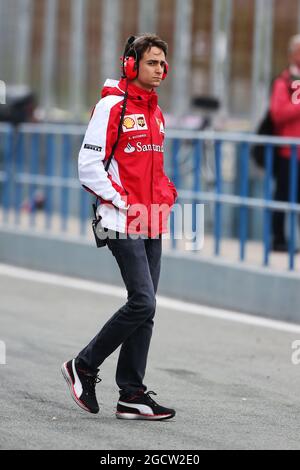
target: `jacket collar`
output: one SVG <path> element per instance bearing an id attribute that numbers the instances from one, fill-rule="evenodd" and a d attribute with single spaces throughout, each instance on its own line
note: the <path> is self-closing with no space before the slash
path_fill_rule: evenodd
<path id="1" fill-rule="evenodd" d="M 145 90 L 133 84 L 131 80 L 128 83 L 128 96 L 131 100 L 136 101 L 142 106 L 149 106 L 152 111 L 156 110 L 158 103 L 158 96 L 154 89 L 150 91 Z M 121 79 L 118 84 L 118 88 L 124 93 L 125 93 L 127 79 Z"/>

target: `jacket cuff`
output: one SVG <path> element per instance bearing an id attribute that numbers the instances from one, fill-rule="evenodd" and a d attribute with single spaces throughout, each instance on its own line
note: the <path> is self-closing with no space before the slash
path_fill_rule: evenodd
<path id="1" fill-rule="evenodd" d="M 118 192 L 112 200 L 113 205 L 118 208 L 121 209 L 128 210 L 129 208 L 128 199 L 127 195 L 121 195 Z"/>

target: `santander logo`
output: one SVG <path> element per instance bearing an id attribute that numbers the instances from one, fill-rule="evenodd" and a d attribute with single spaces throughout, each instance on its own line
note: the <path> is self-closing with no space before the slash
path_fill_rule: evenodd
<path id="1" fill-rule="evenodd" d="M 144 146 L 141 142 L 137 142 L 136 145 L 136 147 L 133 147 L 129 142 L 127 145 L 125 149 L 124 150 L 125 153 L 132 153 L 136 151 L 140 153 L 141 152 L 147 152 L 151 151 L 156 152 L 163 153 L 164 149 L 163 146 L 159 145 L 151 144 L 146 145 L 145 143 Z"/>
<path id="2" fill-rule="evenodd" d="M 135 150 L 135 147 L 131 146 L 131 145 L 129 142 L 124 150 L 125 153 L 131 153 L 135 152 L 136 148 Z"/>

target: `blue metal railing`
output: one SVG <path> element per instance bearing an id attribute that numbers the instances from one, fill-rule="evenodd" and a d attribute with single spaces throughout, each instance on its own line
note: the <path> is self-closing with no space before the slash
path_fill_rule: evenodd
<path id="1" fill-rule="evenodd" d="M 222 205 L 220 201 L 217 201 L 215 205 L 215 225 L 214 223 L 215 228 L 214 232 L 215 238 L 215 253 L 218 257 L 220 254 L 220 242 L 222 235 Z M 215 188 L 217 196 L 221 196 L 222 192 L 222 172 L 221 168 L 222 158 L 222 142 L 218 140 L 215 143 L 215 148 L 216 170 L 216 184 Z"/>
<path id="2" fill-rule="evenodd" d="M 265 169 L 266 171 L 264 183 L 264 195 L 265 201 L 272 201 L 272 184 L 273 152 L 273 147 L 268 144 L 265 149 Z M 270 238 L 271 230 L 271 226 L 272 214 L 269 208 L 265 208 L 264 211 L 263 237 L 264 245 L 264 265 L 267 266 L 269 265 L 269 257 L 271 246 L 271 236 Z"/>
<path id="3" fill-rule="evenodd" d="M 215 254 L 220 255 L 220 245 L 222 241 L 222 209 L 225 204 L 239 207 L 239 226 L 240 260 L 244 262 L 248 237 L 249 209 L 254 208 L 263 209 L 263 225 L 262 238 L 264 250 L 263 265 L 268 267 L 271 248 L 271 219 L 273 210 L 286 212 L 289 218 L 288 255 L 288 263 L 290 271 L 295 269 L 295 262 L 297 220 L 300 210 L 300 206 L 297 202 L 298 186 L 298 167 L 297 158 L 300 139 L 292 139 L 244 134 L 205 132 L 198 132 L 178 130 L 168 132 L 169 139 L 197 140 L 201 142 L 212 141 L 215 145 L 214 157 L 215 161 L 215 179 L 213 191 L 207 192 L 199 190 L 189 191 L 183 190 L 179 191 L 180 196 L 186 199 L 192 199 L 206 203 L 213 202 L 215 207 L 214 227 L 215 249 Z M 274 146 L 291 146 L 290 173 L 290 179 L 289 183 L 290 193 L 288 202 L 276 202 L 272 200 L 272 182 L 273 176 L 272 172 L 274 155 Z M 239 196 L 225 194 L 222 189 L 223 177 L 221 169 L 224 158 L 222 148 L 225 142 L 231 142 L 240 146 L 239 159 Z M 265 166 L 263 195 L 260 199 L 249 196 L 249 175 L 251 148 L 252 144 L 261 144 L 265 146 Z M 175 159 L 171 160 L 173 167 L 180 164 L 177 154 Z M 180 171 L 174 168 L 174 175 Z"/>
<path id="4" fill-rule="evenodd" d="M 263 244 L 263 255 L 262 264 L 268 267 L 270 263 L 272 214 L 274 210 L 285 212 L 288 216 L 288 266 L 290 270 L 295 270 L 295 256 L 297 225 L 300 207 L 297 203 L 298 187 L 298 150 L 300 139 L 284 139 L 273 137 L 264 137 L 246 134 L 185 131 L 181 130 L 170 130 L 167 134 L 167 145 L 170 150 L 166 155 L 167 172 L 173 180 L 179 192 L 179 203 L 186 201 L 192 204 L 192 231 L 196 229 L 196 211 L 198 202 L 213 206 L 211 233 L 214 237 L 214 254 L 220 256 L 224 232 L 225 207 L 235 208 L 235 214 L 238 219 L 237 237 L 239 241 L 239 260 L 245 261 L 249 236 L 250 210 L 259 209 L 262 216 L 261 240 Z M 2 223 L 7 224 L 12 210 L 15 224 L 19 226 L 24 200 L 28 200 L 29 208 L 30 227 L 34 229 L 37 221 L 38 205 L 35 201 L 37 190 L 42 190 L 44 199 L 42 206 L 44 218 L 44 228 L 48 231 L 52 231 L 54 213 L 60 217 L 60 231 L 64 233 L 68 231 L 71 216 L 79 221 L 79 234 L 85 237 L 91 213 L 91 204 L 92 196 L 81 190 L 77 175 L 77 156 L 86 126 L 62 125 L 23 124 L 16 130 L 8 125 L 0 125 L 0 192 L 2 211 Z M 283 144 L 291 147 L 290 193 L 288 202 L 275 202 L 272 198 L 272 172 L 274 156 L 274 148 Z M 250 164 L 251 146 L 258 143 L 265 145 L 265 170 L 262 182 L 262 197 L 252 197 L 250 189 Z M 235 167 L 237 174 L 235 192 L 233 186 L 231 193 L 225 190 L 226 180 L 223 169 L 227 157 L 224 149 L 229 142 L 237 154 Z M 171 214 L 170 225 L 172 245 L 173 249 L 177 248 L 175 229 L 174 214 Z M 211 174 L 209 178 L 204 177 L 204 166 L 209 159 L 211 166 Z M 187 161 L 191 164 L 188 173 L 182 156 L 187 152 Z"/>

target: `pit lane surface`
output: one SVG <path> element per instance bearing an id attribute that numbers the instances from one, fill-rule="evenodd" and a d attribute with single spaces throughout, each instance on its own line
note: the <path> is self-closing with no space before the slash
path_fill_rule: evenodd
<path id="1" fill-rule="evenodd" d="M 167 449 L 176 451 L 182 449 L 299 449 L 300 413 L 300 366 L 292 363 L 292 343 L 300 337 L 300 327 L 282 325 L 270 322 L 261 323 L 255 319 L 240 323 L 237 315 L 210 315 L 205 307 L 198 306 L 195 311 L 187 305 L 168 299 L 159 299 L 145 382 L 150 390 L 156 390 L 158 403 L 176 408 L 177 414 L 174 420 L 159 422 L 129 421 L 117 420 L 114 415 L 118 392 L 114 379 L 118 350 L 102 365 L 100 375 L 103 381 L 96 387 L 101 412 L 97 415 L 91 415 L 81 410 L 73 401 L 60 371 L 61 363 L 72 357 L 92 338 L 105 322 L 125 301 L 125 291 L 112 287 L 99 286 L 93 283 L 40 274 L 0 265 L 0 340 L 6 344 L 6 365 L 0 365 L 0 449 L 98 449 L 145 450 Z"/>

